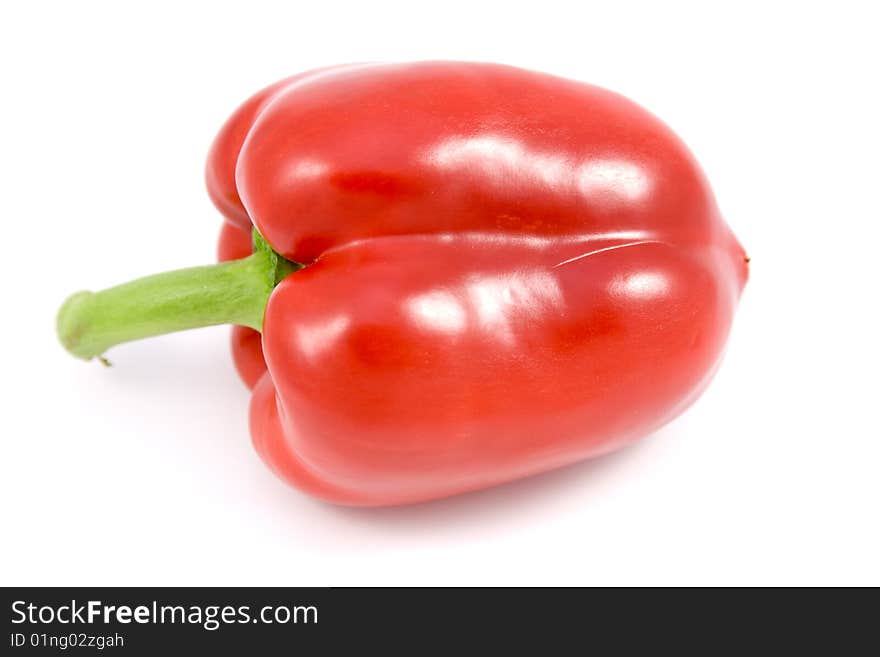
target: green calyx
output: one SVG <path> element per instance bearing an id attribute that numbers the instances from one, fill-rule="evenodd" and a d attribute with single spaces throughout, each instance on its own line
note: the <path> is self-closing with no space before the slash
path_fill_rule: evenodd
<path id="1" fill-rule="evenodd" d="M 83 291 L 71 295 L 59 309 L 56 326 L 60 342 L 71 355 L 87 360 L 102 356 L 107 349 L 122 343 L 181 330 L 228 323 L 242 325 L 261 330 L 266 306 L 272 291 L 281 280 L 303 266 L 283 258 L 270 247 L 255 229 L 253 235 L 254 251 L 252 255 L 239 260 L 172 271 L 142 278 L 98 292 Z"/>

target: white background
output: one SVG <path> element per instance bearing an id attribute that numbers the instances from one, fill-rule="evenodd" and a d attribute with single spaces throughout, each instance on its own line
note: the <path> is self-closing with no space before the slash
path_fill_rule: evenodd
<path id="1" fill-rule="evenodd" d="M 880 154 L 876 19 L 867 14 L 871 3 L 716 3 L 372 2 L 151 4 L 6 2 L 0 11 L 2 248 L 2 415 L 0 583 L 28 585 L 653 584 L 880 584 L 878 380 L 878 265 Z M 300 70 L 344 61 L 429 59 L 489 59 L 589 81 L 622 92 L 657 113 L 685 139 L 704 166 L 730 224 L 754 260 L 723 368 L 705 396 L 682 418 L 630 449 L 592 463 L 468 496 L 409 508 L 351 511 L 314 501 L 276 480 L 251 449 L 247 427 L 248 394 L 230 365 L 225 327 L 168 336 L 114 349 L 111 369 L 70 359 L 55 341 L 54 312 L 67 294 L 81 288 L 99 289 L 143 274 L 212 261 L 220 219 L 203 190 L 203 160 L 214 133 L 237 104 L 268 82 Z"/>

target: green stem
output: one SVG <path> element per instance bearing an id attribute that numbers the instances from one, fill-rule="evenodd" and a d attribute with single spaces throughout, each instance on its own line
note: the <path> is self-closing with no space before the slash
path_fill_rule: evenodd
<path id="1" fill-rule="evenodd" d="M 254 254 L 243 259 L 212 265 L 172 271 L 139 279 L 95 293 L 86 291 L 75 293 L 64 302 L 57 315 L 57 332 L 62 345 L 74 356 L 88 360 L 102 355 L 107 349 L 121 343 L 181 330 L 227 323 L 238 324 L 261 330 L 265 308 L 272 290 L 286 275 L 302 267 L 281 257 L 254 230 Z"/>

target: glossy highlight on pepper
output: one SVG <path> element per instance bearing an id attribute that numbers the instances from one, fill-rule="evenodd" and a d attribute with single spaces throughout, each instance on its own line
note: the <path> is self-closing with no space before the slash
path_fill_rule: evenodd
<path id="1" fill-rule="evenodd" d="M 242 296 L 226 317 L 213 306 L 203 322 L 251 324 L 233 327 L 232 348 L 236 368 L 253 391 L 250 424 L 255 449 L 278 475 L 300 489 L 331 502 L 353 505 L 390 505 L 423 501 L 502 483 L 603 454 L 649 433 L 681 413 L 700 394 L 717 368 L 748 271 L 745 253 L 723 220 L 707 181 L 692 155 L 673 132 L 644 109 L 617 94 L 579 82 L 501 65 L 450 62 L 362 64 L 323 69 L 288 78 L 256 94 L 234 113 L 213 142 L 206 171 L 209 195 L 225 218 L 217 254 L 244 283 L 228 286 L 219 276 L 215 303 L 232 287 Z M 97 322 L 88 309 L 59 315 L 59 334 L 73 352 L 71 336 L 98 346 L 117 335 L 134 340 L 138 331 L 90 330 Z M 181 311 L 162 300 L 181 277 L 156 281 L 136 327 L 162 328 L 149 315 Z M 114 307 L 127 293 L 123 287 L 91 304 Z M 189 318 L 177 324 L 198 324 L 199 302 L 187 298 Z"/>

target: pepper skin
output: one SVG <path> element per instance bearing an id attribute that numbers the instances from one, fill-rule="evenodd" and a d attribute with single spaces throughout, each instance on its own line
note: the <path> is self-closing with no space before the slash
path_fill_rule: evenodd
<path id="1" fill-rule="evenodd" d="M 208 193 L 225 218 L 218 254 L 222 261 L 246 257 L 253 226 L 277 254 L 304 267 L 285 276 L 269 294 L 260 334 L 242 326 L 233 330 L 233 353 L 238 371 L 253 391 L 249 423 L 256 451 L 281 478 L 314 496 L 340 504 L 369 506 L 414 503 L 499 484 L 609 452 L 651 432 L 678 415 L 698 397 L 717 368 L 747 274 L 747 256 L 722 219 L 707 180 L 683 143 L 659 119 L 617 94 L 583 83 L 505 66 L 472 63 L 428 62 L 340 66 L 302 74 L 268 87 L 246 102 L 221 130 L 208 158 Z"/>

